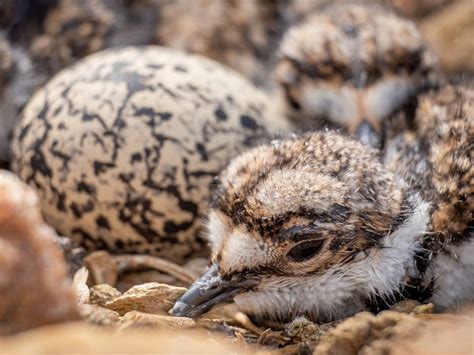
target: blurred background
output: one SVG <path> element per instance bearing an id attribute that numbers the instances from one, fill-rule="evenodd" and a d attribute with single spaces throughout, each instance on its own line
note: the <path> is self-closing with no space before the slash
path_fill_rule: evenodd
<path id="1" fill-rule="evenodd" d="M 0 0 L 0 167 L 6 167 L 8 159 L 8 142 L 11 129 L 18 114 L 36 88 L 40 87 L 59 70 L 85 56 L 103 49 L 116 46 L 158 44 L 185 50 L 212 58 L 242 73 L 256 84 L 267 88 L 272 83 L 269 79 L 279 42 L 287 29 L 330 4 L 348 2 L 324 0 Z M 401 15 L 413 19 L 419 26 L 429 46 L 439 57 L 442 68 L 449 74 L 474 72 L 474 6 L 472 0 L 382 0 L 378 1 L 360 1 L 356 3 L 373 3 L 392 8 Z"/>

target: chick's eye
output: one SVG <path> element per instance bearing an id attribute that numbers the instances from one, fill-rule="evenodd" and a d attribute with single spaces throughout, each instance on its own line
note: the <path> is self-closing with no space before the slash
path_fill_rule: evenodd
<path id="1" fill-rule="evenodd" d="M 288 258 L 294 261 L 304 261 L 309 259 L 315 255 L 320 251 L 323 244 L 323 240 L 315 240 L 313 241 L 308 241 L 300 243 L 294 246 L 288 253 Z"/>

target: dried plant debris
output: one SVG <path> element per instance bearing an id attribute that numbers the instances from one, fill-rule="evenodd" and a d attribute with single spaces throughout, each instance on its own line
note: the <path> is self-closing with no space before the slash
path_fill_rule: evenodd
<path id="1" fill-rule="evenodd" d="M 122 272 L 146 268 L 154 269 L 166 273 L 187 284 L 187 285 L 191 285 L 196 278 L 195 274 L 190 272 L 185 268 L 178 265 L 170 261 L 158 257 L 146 255 L 120 255 L 114 257 L 114 259 L 118 265 L 119 272 Z"/>
<path id="2" fill-rule="evenodd" d="M 194 262 L 190 262 L 189 265 L 181 266 L 158 257 L 145 255 L 111 255 L 105 251 L 97 251 L 89 254 L 84 260 L 84 262 L 91 274 L 90 280 L 92 285 L 105 284 L 115 286 L 119 283 L 117 287 L 121 290 L 125 290 L 135 285 L 154 281 L 161 283 L 172 284 L 178 286 L 189 286 L 200 274 L 205 268 L 201 259 L 199 258 Z"/>
<path id="3" fill-rule="evenodd" d="M 67 276 L 67 268 L 61 252 L 54 242 L 56 236 L 52 229 L 43 222 L 39 209 L 37 195 L 32 189 L 24 184 L 10 172 L 0 170 L 0 334 L 10 333 L 28 329 L 41 325 L 76 319 L 76 300 L 75 295 Z"/>
<path id="4" fill-rule="evenodd" d="M 156 283 L 148 283 L 146 284 L 138 285 L 133 287 L 122 295 L 104 304 L 106 307 L 115 311 L 122 315 L 131 311 L 137 311 L 155 314 L 166 314 L 172 307 L 176 301 L 186 290 L 185 288 Z"/>
<path id="5" fill-rule="evenodd" d="M 258 336 L 262 334 L 266 329 L 259 327 L 253 323 L 247 315 L 240 311 L 235 303 L 229 303 L 227 304 L 220 304 L 215 306 L 208 312 L 200 318 L 197 321 L 205 327 L 212 329 L 219 328 L 218 323 L 224 328 L 228 325 L 238 325 L 243 332 L 250 332 Z"/>

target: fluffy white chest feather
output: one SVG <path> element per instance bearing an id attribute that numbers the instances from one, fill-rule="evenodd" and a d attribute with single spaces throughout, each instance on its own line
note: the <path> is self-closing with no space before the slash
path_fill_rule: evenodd
<path id="1" fill-rule="evenodd" d="M 432 298 L 432 302 L 441 310 L 474 300 L 474 241 L 471 237 L 471 239 L 459 245 L 450 247 L 448 253 L 444 253 L 436 257 L 432 265 L 428 271 L 428 275 L 434 278 L 435 282 L 435 291 Z"/>

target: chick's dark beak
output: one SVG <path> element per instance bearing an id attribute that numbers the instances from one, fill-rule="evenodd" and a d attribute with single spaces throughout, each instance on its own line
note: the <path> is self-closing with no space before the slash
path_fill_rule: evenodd
<path id="1" fill-rule="evenodd" d="M 205 313 L 215 305 L 231 299 L 236 295 L 249 289 L 257 285 L 259 281 L 254 278 L 250 278 L 243 280 L 223 280 L 219 273 L 218 264 L 214 263 L 200 278 L 193 283 L 189 289 L 175 304 L 169 314 L 176 316 L 197 317 Z"/>
<path id="2" fill-rule="evenodd" d="M 364 144 L 373 148 L 377 149 L 381 147 L 382 138 L 381 135 L 373 125 L 368 121 L 364 120 L 361 124 L 357 129 L 355 133 L 356 137 Z"/>

